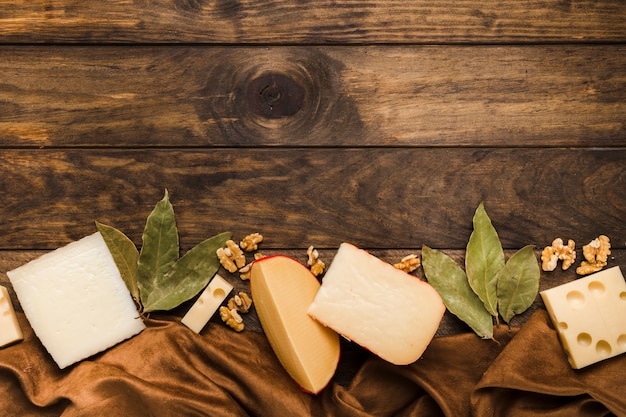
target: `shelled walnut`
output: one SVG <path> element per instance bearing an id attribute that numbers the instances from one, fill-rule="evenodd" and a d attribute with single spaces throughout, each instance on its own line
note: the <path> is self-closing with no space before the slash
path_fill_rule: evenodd
<path id="1" fill-rule="evenodd" d="M 233 310 L 233 309 L 241 313 L 247 313 L 250 309 L 252 305 L 252 300 L 249 295 L 242 291 L 236 295 L 230 298 L 227 304 L 229 310 Z"/>
<path id="2" fill-rule="evenodd" d="M 225 248 L 219 248 L 217 251 L 217 255 L 223 267 L 230 272 L 233 273 L 245 265 L 245 257 L 243 253 L 237 244 L 232 240 L 227 240 Z"/>
<path id="3" fill-rule="evenodd" d="M 315 276 L 319 276 L 324 272 L 325 266 L 324 262 L 319 259 L 319 253 L 313 246 L 309 246 L 307 250 L 308 259 L 307 261 L 307 265 L 311 271 Z"/>
<path id="4" fill-rule="evenodd" d="M 236 331 L 239 332 L 243 331 L 244 327 L 243 319 L 239 314 L 236 309 L 230 309 L 225 306 L 220 306 L 219 313 L 222 320 L 224 322 L 230 327 Z"/>
<path id="5" fill-rule="evenodd" d="M 241 268 L 239 269 L 240 277 L 243 280 L 249 280 L 251 275 L 251 271 L 252 261 Z M 257 260 L 265 256 L 258 252 L 254 254 L 254 260 Z"/>
<path id="6" fill-rule="evenodd" d="M 407 273 L 410 273 L 416 270 L 421 265 L 421 261 L 419 257 L 415 254 L 405 256 L 400 262 L 393 264 L 394 267 Z"/>
<path id="7" fill-rule="evenodd" d="M 575 242 L 571 239 L 568 240 L 568 244 L 564 246 L 564 241 L 560 238 L 553 239 L 552 246 L 545 247 L 541 254 L 542 268 L 545 271 L 552 271 L 556 269 L 558 261 L 562 260 L 562 269 L 567 270 L 575 261 L 576 257 L 575 246 Z"/>
<path id="8" fill-rule="evenodd" d="M 595 272 L 600 271 L 603 267 L 607 265 L 608 257 L 611 253 L 610 248 L 611 248 L 610 239 L 604 235 L 600 235 L 599 237 L 593 240 L 588 244 L 583 247 L 583 256 L 585 259 L 577 269 L 576 272 L 580 275 L 586 275 Z"/>
<path id="9" fill-rule="evenodd" d="M 263 236 L 259 233 L 253 233 L 244 237 L 240 244 L 240 248 L 247 252 L 251 252 L 257 250 L 259 245 L 263 240 Z"/>

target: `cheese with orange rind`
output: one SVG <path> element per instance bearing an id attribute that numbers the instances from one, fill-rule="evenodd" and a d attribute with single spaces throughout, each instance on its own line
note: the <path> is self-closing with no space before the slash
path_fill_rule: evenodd
<path id="1" fill-rule="evenodd" d="M 259 259 L 252 264 L 250 282 L 252 295 L 259 320 L 272 348 L 283 367 L 303 391 L 316 394 L 323 390 L 328 384 L 335 372 L 339 361 L 340 351 L 339 336 L 333 331 L 323 326 L 308 315 L 307 310 L 320 287 L 319 282 L 306 266 L 294 259 L 286 256 L 278 255 Z"/>
<path id="2" fill-rule="evenodd" d="M 439 294 L 430 284 L 400 270 L 363 250 L 344 242 L 339 248 L 322 281 L 322 285 L 308 311 L 312 317 L 345 337 L 369 350 L 383 359 L 393 364 L 404 365 L 412 363 L 419 359 L 435 335 L 445 311 L 445 306 Z"/>

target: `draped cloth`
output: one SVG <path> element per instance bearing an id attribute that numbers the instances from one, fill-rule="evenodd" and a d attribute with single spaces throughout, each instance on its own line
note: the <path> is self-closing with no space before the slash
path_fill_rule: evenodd
<path id="1" fill-rule="evenodd" d="M 17 314 L 26 337 L 24 341 L 0 350 L 0 416 L 122 416 L 126 417 L 167 416 L 321 416 L 401 416 L 411 417 L 426 416 L 532 416 L 561 417 L 626 415 L 626 355 L 615 357 L 580 370 L 573 370 L 569 365 L 545 311 L 540 309 L 520 328 L 497 327 L 494 340 L 482 340 L 472 333 L 435 338 L 419 361 L 407 366 L 394 366 L 368 353 L 347 382 L 332 381 L 318 396 L 301 392 L 281 367 L 263 334 L 251 331 L 235 332 L 218 322 L 212 322 L 198 335 L 181 325 L 178 317 L 170 315 L 155 316 L 146 320 L 148 328 L 138 335 L 99 354 L 63 370 L 59 369 L 36 338 L 22 313 Z"/>

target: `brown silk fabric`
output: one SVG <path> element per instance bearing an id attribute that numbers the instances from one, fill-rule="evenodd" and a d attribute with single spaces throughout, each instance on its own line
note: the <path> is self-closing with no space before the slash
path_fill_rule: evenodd
<path id="1" fill-rule="evenodd" d="M 148 328 L 139 335 L 101 354 L 60 371 L 32 332 L 24 316 L 18 315 L 26 337 L 23 342 L 0 350 L 0 416 L 126 416 L 269 416 L 338 416 L 450 416 L 532 416 L 561 417 L 626 415 L 626 355 L 607 360 L 582 370 L 572 370 L 566 360 L 554 330 L 550 325 L 545 311 L 539 309 L 521 329 L 498 328 L 495 338 L 498 342 L 482 340 L 471 333 L 435 338 L 420 361 L 408 366 L 394 366 L 370 355 L 360 367 L 349 384 L 332 383 L 317 397 L 301 392 L 282 369 L 263 334 L 246 331 L 238 334 L 218 323 L 210 323 L 199 336 L 182 325 L 177 317 L 165 316 L 147 321 Z"/>

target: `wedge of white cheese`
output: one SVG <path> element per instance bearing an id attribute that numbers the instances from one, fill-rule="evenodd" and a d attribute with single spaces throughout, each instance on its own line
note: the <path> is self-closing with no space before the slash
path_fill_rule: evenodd
<path id="1" fill-rule="evenodd" d="M 312 317 L 347 338 L 371 351 L 387 361 L 397 365 L 407 365 L 419 359 L 434 336 L 445 311 L 445 305 L 436 290 L 429 284 L 400 270 L 370 254 L 350 244 L 343 243 L 340 247 L 324 277 L 320 288 L 308 311 Z"/>
<path id="2" fill-rule="evenodd" d="M 128 290 L 100 233 L 95 233 L 42 256 L 12 271 L 7 272 L 22 308 L 34 331 L 59 367 L 64 368 L 111 347 L 116 344 L 141 332 L 145 327 Z"/>
<path id="3" fill-rule="evenodd" d="M 0 286 L 0 347 L 2 347 L 23 340 L 23 334 L 19 325 L 8 291 L 5 287 Z"/>

